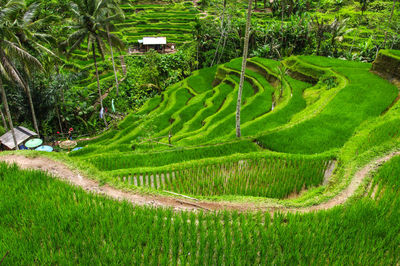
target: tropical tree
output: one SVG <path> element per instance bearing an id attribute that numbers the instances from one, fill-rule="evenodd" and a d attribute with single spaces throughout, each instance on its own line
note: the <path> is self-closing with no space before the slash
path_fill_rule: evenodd
<path id="1" fill-rule="evenodd" d="M 108 11 L 105 11 L 108 1 L 106 0 L 73 0 L 71 3 L 71 9 L 75 19 L 75 24 L 70 27 L 74 32 L 68 37 L 67 42 L 70 48 L 69 54 L 83 43 L 86 41 L 88 52 L 92 51 L 93 60 L 96 72 L 96 77 L 99 96 L 100 106 L 101 110 L 104 110 L 102 94 L 100 84 L 98 67 L 97 63 L 96 52 L 98 52 L 104 61 L 106 46 L 103 40 L 108 40 L 115 46 L 121 45 L 122 42 L 114 34 L 108 33 L 105 29 L 108 24 L 106 24 Z M 103 119 L 106 126 L 108 125 L 105 117 L 103 114 Z"/>
<path id="2" fill-rule="evenodd" d="M 115 27 L 113 23 L 113 22 L 118 21 L 123 21 L 125 17 L 124 12 L 120 6 L 121 2 L 120 0 L 107 0 L 105 7 L 101 10 L 105 13 L 101 17 L 105 20 L 101 23 L 106 26 L 105 27 L 107 34 L 108 44 L 110 48 L 110 50 L 112 61 L 116 85 L 116 94 L 118 97 L 119 93 L 119 85 L 117 73 L 115 64 L 113 48 L 113 42 L 111 39 L 111 35 L 110 30 L 114 29 Z M 123 47 L 123 43 L 122 42 L 118 42 L 118 47 Z"/>
<path id="3" fill-rule="evenodd" d="M 393 6 L 392 4 L 391 14 L 388 21 L 388 25 L 386 29 L 385 32 L 384 42 L 382 47 L 384 48 L 382 49 L 385 49 L 387 40 L 387 36 L 388 30 L 387 28 L 390 27 L 392 20 L 396 4 L 396 0 L 393 0 Z"/>
<path id="4" fill-rule="evenodd" d="M 236 112 L 236 135 L 238 138 L 241 137 L 240 116 L 241 107 L 242 93 L 244 82 L 247 59 L 249 44 L 250 28 L 251 24 L 252 4 L 252 0 L 249 0 L 248 5 L 248 10 L 246 23 L 246 27 L 244 44 L 243 55 L 242 64 L 238 94 Z"/>
<path id="5" fill-rule="evenodd" d="M 54 59 L 57 59 L 56 55 L 50 50 L 41 44 L 42 41 L 50 45 L 53 38 L 49 35 L 44 33 L 40 30 L 54 20 L 54 16 L 44 17 L 37 20 L 36 15 L 40 7 L 38 3 L 33 3 L 28 6 L 25 5 L 24 1 L 21 1 L 22 3 L 19 9 L 10 19 L 13 23 L 9 30 L 11 30 L 14 34 L 16 43 L 17 43 L 27 51 L 29 50 L 42 57 L 50 57 Z M 21 77 L 22 84 L 19 84 L 25 91 L 28 97 L 28 100 L 32 116 L 33 125 L 38 135 L 40 134 L 34 105 L 32 99 L 31 91 L 28 80 L 31 77 L 32 71 L 36 69 L 34 66 L 33 69 L 30 60 L 18 60 L 21 70 L 19 73 Z M 38 69 L 43 70 L 41 63 Z"/>
<path id="6" fill-rule="evenodd" d="M 360 2 L 362 15 L 362 17 L 364 13 L 367 9 L 369 4 L 373 2 L 375 0 L 358 0 L 359 4 Z"/>
<path id="7" fill-rule="evenodd" d="M 1 0 L 0 3 L 0 89 L 4 106 L 13 137 L 15 148 L 18 149 L 18 148 L 13 125 L 3 81 L 5 80 L 18 85 L 25 89 L 27 88 L 26 83 L 17 67 L 17 65 L 24 67 L 27 72 L 42 67 L 39 61 L 22 47 L 21 40 L 26 37 L 23 33 L 23 30 L 15 19 L 20 11 L 24 8 L 24 1 L 20 0 Z"/>
<path id="8" fill-rule="evenodd" d="M 8 118 L 9 123 L 11 130 L 12 135 L 16 151 L 17 149 L 18 151 L 18 144 L 16 138 L 16 137 L 12 120 L 10 112 L 6 95 L 4 87 L 2 81 L 2 77 L 0 77 L 0 88 L 2 96 L 2 100 L 5 107 L 6 114 Z"/>
<path id="9" fill-rule="evenodd" d="M 316 54 L 320 56 L 321 44 L 325 39 L 324 34 L 330 31 L 330 26 L 325 19 L 321 18 L 321 20 L 316 16 L 312 17 L 311 28 L 314 30 L 317 42 Z"/>
<path id="10" fill-rule="evenodd" d="M 348 29 L 347 26 L 348 18 L 341 20 L 335 18 L 333 22 L 330 24 L 331 40 L 331 45 L 334 49 L 334 55 L 338 54 L 337 53 L 337 46 L 336 41 L 342 42 L 344 38 L 344 36 L 353 31 L 353 29 Z"/>
<path id="11" fill-rule="evenodd" d="M 8 128 L 6 120 L 2 110 L 2 108 L 0 105 L 0 115 L 2 120 L 3 126 L 3 127 L 7 132 L 8 130 Z"/>
<path id="12" fill-rule="evenodd" d="M 213 59 L 211 63 L 211 66 L 213 66 L 218 54 L 219 48 L 224 37 L 225 33 L 225 21 L 226 7 L 227 1 L 225 0 L 223 2 L 223 8 L 221 18 L 221 22 L 220 26 L 221 36 L 218 41 L 218 42 Z"/>

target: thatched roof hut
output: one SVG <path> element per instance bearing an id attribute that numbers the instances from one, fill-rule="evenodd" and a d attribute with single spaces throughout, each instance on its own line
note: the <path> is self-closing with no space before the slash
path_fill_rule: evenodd
<path id="1" fill-rule="evenodd" d="M 16 137 L 17 141 L 17 145 L 19 145 L 23 143 L 32 137 L 37 136 L 38 136 L 38 134 L 24 127 L 19 126 L 19 127 L 14 128 L 14 130 Z M 10 150 L 15 149 L 15 146 L 11 130 L 0 137 L 0 144 L 5 147 L 5 148 Z"/>

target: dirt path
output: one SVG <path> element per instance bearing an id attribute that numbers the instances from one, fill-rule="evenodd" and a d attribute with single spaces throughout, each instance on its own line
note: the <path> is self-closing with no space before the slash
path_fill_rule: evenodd
<path id="1" fill-rule="evenodd" d="M 176 198 L 157 195 L 147 195 L 128 192 L 114 188 L 108 185 L 100 186 L 98 182 L 84 177 L 76 171 L 72 170 L 62 163 L 44 157 L 28 158 L 22 155 L 13 155 L 1 156 L 0 160 L 11 164 L 15 163 L 23 169 L 33 169 L 45 171 L 62 180 L 64 180 L 87 191 L 107 196 L 117 200 L 126 200 L 136 205 L 144 205 L 156 207 L 171 207 L 178 211 L 185 210 L 195 211 L 196 210 L 221 210 L 254 211 L 268 211 L 273 212 L 277 211 L 288 212 L 308 212 L 329 209 L 341 204 L 345 203 L 347 199 L 353 195 L 359 186 L 368 174 L 393 157 L 400 154 L 400 152 L 393 152 L 370 163 L 357 172 L 348 187 L 335 197 L 328 201 L 314 206 L 303 208 L 293 208 L 289 209 L 281 207 L 273 208 L 260 204 L 247 203 L 217 202 L 206 202 L 190 200 L 184 200 Z"/>
<path id="2" fill-rule="evenodd" d="M 329 209 L 334 207 L 338 205 L 344 204 L 356 191 L 365 178 L 372 172 L 377 169 L 383 164 L 388 161 L 395 156 L 400 154 L 400 152 L 393 152 L 385 156 L 377 159 L 371 162 L 358 171 L 356 173 L 350 183 L 348 187 L 336 196 L 326 202 L 316 205 L 305 208 L 293 209 L 296 211 L 303 212 L 307 212 L 323 210 Z"/>

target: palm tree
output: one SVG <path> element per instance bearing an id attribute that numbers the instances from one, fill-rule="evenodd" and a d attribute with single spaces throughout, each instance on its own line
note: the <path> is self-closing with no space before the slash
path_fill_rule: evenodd
<path id="1" fill-rule="evenodd" d="M 242 93 L 245 75 L 248 51 L 249 43 L 250 28 L 251 24 L 252 4 L 252 0 L 249 0 L 248 6 L 248 10 L 246 24 L 246 28 L 244 44 L 243 55 L 241 73 L 239 87 L 238 91 L 238 95 L 236 111 L 236 135 L 238 138 L 241 137 L 240 118 L 241 103 L 242 97 Z"/>
<path id="2" fill-rule="evenodd" d="M 113 24 L 114 21 L 123 21 L 125 17 L 124 13 L 120 6 L 120 0 L 108 0 L 107 4 L 106 5 L 103 9 L 105 14 L 103 24 L 105 27 L 107 34 L 108 44 L 110 48 L 110 50 L 112 61 L 116 85 L 116 94 L 118 97 L 119 93 L 119 84 L 116 69 L 113 50 L 113 43 L 111 39 L 111 35 L 110 30 L 111 29 L 115 28 Z M 119 46 L 123 46 L 123 42 L 118 42 Z"/>
<path id="3" fill-rule="evenodd" d="M 317 41 L 317 45 L 316 54 L 319 55 L 320 55 L 321 44 L 324 39 L 324 35 L 325 33 L 330 31 L 330 26 L 327 22 L 327 21 L 322 18 L 319 20 L 318 16 L 314 16 L 312 19 L 312 21 L 310 24 L 311 27 L 315 32 L 316 37 Z"/>
<path id="4" fill-rule="evenodd" d="M 0 0 L 0 89 L 4 106 L 14 140 L 15 148 L 18 149 L 18 147 L 15 135 L 14 129 L 3 82 L 4 79 L 10 82 L 18 85 L 26 89 L 27 85 L 15 64 L 17 63 L 21 66 L 25 67 L 26 71 L 31 71 L 42 67 L 39 61 L 29 53 L 21 46 L 21 41 L 23 36 L 23 30 L 15 19 L 20 11 L 24 8 L 24 0 Z"/>
<path id="5" fill-rule="evenodd" d="M 2 108 L 0 105 L 0 115 L 2 120 L 3 126 L 6 131 L 8 131 L 8 128 L 6 120 L 2 110 Z"/>
<path id="6" fill-rule="evenodd" d="M 220 26 L 221 36 L 218 41 L 215 52 L 213 59 L 210 66 L 212 67 L 213 66 L 215 61 L 216 61 L 220 45 L 221 45 L 221 41 L 223 40 L 225 33 L 226 30 L 225 27 L 224 23 L 225 21 L 226 7 L 227 1 L 225 0 L 223 2 L 223 8 L 222 13 Z"/>
<path id="7" fill-rule="evenodd" d="M 0 2 L 2 10 L 2 20 L 4 32 L 3 38 L 8 39 L 11 41 L 8 45 L 14 46 L 14 50 L 21 55 L 26 55 L 28 50 L 36 52 L 36 54 L 48 54 L 55 56 L 53 52 L 52 52 L 44 46 L 40 44 L 41 41 L 45 41 L 49 42 L 50 36 L 39 32 L 40 28 L 49 23 L 48 17 L 36 20 L 36 16 L 39 4 L 34 3 L 26 7 L 25 1 L 21 0 L 4 0 Z M 24 56 L 17 58 L 18 66 L 18 70 L 15 66 L 15 62 L 11 62 L 11 59 L 8 59 L 10 65 L 14 70 L 12 71 L 13 75 L 9 74 L 13 81 L 24 89 L 27 95 L 32 116 L 33 124 L 35 131 L 39 134 L 39 130 L 29 84 L 26 80 L 31 74 L 32 71 L 38 69 L 42 69 L 42 66 L 37 59 L 33 65 L 32 62 L 32 57 L 30 53 L 28 57 Z M 7 44 L 3 42 L 3 47 Z M 11 58 L 15 55 L 10 54 Z M 13 77 L 18 75 L 18 78 Z M 23 49 L 20 51 L 17 49 Z"/>
<path id="8" fill-rule="evenodd" d="M 393 6 L 392 4 L 391 14 L 389 18 L 388 25 L 389 28 L 393 17 L 393 16 L 396 4 L 396 0 L 393 0 Z M 383 49 L 385 49 L 387 40 L 387 35 L 388 31 L 386 27 L 384 38 Z"/>
<path id="9" fill-rule="evenodd" d="M 353 29 L 347 29 L 347 24 L 348 18 L 341 20 L 340 20 L 335 17 L 334 21 L 330 24 L 331 40 L 331 46 L 334 47 L 334 56 L 338 55 L 337 54 L 337 46 L 336 41 L 342 42 L 344 38 L 344 36 L 353 31 Z"/>
<path id="10" fill-rule="evenodd" d="M 11 130 L 12 135 L 16 151 L 17 149 L 18 151 L 18 144 L 16 138 L 16 137 L 12 120 L 11 115 L 9 109 L 8 103 L 4 87 L 3 85 L 1 75 L 0 78 L 0 88 L 2 96 L 3 103 L 5 107 L 6 114 L 8 118 L 9 123 Z"/>
<path id="11" fill-rule="evenodd" d="M 36 52 L 36 54 L 44 56 L 46 55 L 50 55 L 55 58 L 57 58 L 53 52 L 39 43 L 43 41 L 50 44 L 51 36 L 40 32 L 39 30 L 45 25 L 51 22 L 52 17 L 47 17 L 39 19 L 36 19 L 36 15 L 39 8 L 39 3 L 33 3 L 27 7 L 24 3 L 16 14 L 12 18 L 13 22 L 12 30 L 21 46 Z M 23 71 L 25 72 L 26 79 L 20 78 L 24 82 L 20 85 L 25 91 L 28 97 L 29 104 L 31 111 L 33 121 L 33 125 L 37 134 L 40 134 L 30 88 L 29 83 L 25 81 L 31 75 L 32 69 L 30 61 L 23 60 L 19 62 Z M 38 69 L 43 70 L 42 64 Z"/>
<path id="12" fill-rule="evenodd" d="M 103 111 L 103 102 L 96 56 L 96 51 L 99 52 L 103 60 L 105 55 L 106 47 L 104 40 L 109 40 L 115 47 L 123 43 L 114 35 L 105 30 L 107 18 L 107 13 L 104 8 L 106 8 L 109 1 L 105 0 L 73 0 L 71 3 L 71 8 L 72 12 L 75 17 L 75 24 L 69 27 L 75 31 L 68 37 L 67 42 L 71 47 L 69 53 L 80 46 L 83 42 L 87 42 L 88 54 L 91 49 L 93 57 L 96 73 L 96 77 L 101 108 Z M 104 122 L 107 127 L 107 122 L 104 115 L 103 118 Z"/>
<path id="13" fill-rule="evenodd" d="M 106 47 L 104 40 L 110 40 L 115 45 L 121 42 L 115 35 L 111 34 L 104 30 L 106 17 L 104 16 L 108 13 L 103 9 L 107 6 L 108 0 L 73 0 L 71 3 L 71 9 L 75 19 L 75 24 L 69 27 L 75 31 L 68 37 L 67 42 L 71 47 L 68 53 L 69 54 L 78 47 L 86 40 L 88 52 L 92 50 L 93 59 L 96 72 L 97 87 L 99 92 L 100 106 L 101 110 L 103 110 L 103 99 L 100 86 L 99 71 L 97 66 L 96 49 L 99 53 L 104 61 L 104 58 Z M 104 123 L 107 127 L 107 122 L 105 116 L 103 116 Z"/>

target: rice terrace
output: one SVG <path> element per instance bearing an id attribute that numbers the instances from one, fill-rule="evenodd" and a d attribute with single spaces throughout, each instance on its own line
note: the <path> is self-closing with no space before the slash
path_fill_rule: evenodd
<path id="1" fill-rule="evenodd" d="M 165 0 L 153 1 L 131 0 L 0 0 L 0 265 L 332 265 L 400 265 L 400 3 L 396 0 L 276 0 L 268 1 L 238 0 Z"/>

